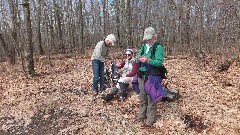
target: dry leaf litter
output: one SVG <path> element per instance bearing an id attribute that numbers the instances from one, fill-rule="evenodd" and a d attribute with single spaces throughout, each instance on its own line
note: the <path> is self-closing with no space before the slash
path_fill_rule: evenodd
<path id="1" fill-rule="evenodd" d="M 142 123 L 138 124 L 133 122 L 138 112 L 139 106 L 139 102 L 138 95 L 131 89 L 129 89 L 129 95 L 126 101 L 119 101 L 117 97 L 112 101 L 108 103 L 104 103 L 100 96 L 93 97 L 91 92 L 92 80 L 92 72 L 90 56 L 91 52 L 85 56 L 73 56 L 58 54 L 53 55 L 51 60 L 53 67 L 49 67 L 46 56 L 41 56 L 35 59 L 35 68 L 37 76 L 33 78 L 25 77 L 21 71 L 21 67 L 19 63 L 13 67 L 4 62 L 0 64 L 0 134 L 99 134 L 135 134 L 139 135 L 146 134 L 225 134 L 240 134 L 240 68 L 238 64 L 233 63 L 228 70 L 220 73 L 215 71 L 215 67 L 220 63 L 214 59 L 208 58 L 204 61 L 200 62 L 194 59 L 181 56 L 169 57 L 165 58 L 165 64 L 169 72 L 168 76 L 170 88 L 180 90 L 181 98 L 174 102 L 158 102 L 157 120 L 153 127 L 148 128 L 144 127 Z"/>

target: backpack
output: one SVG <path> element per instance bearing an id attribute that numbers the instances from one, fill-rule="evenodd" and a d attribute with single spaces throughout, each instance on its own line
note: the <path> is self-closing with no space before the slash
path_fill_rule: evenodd
<path id="1" fill-rule="evenodd" d="M 179 99 L 182 96 L 179 93 L 179 91 L 174 89 L 169 89 L 164 87 L 164 92 L 165 90 L 166 96 L 160 101 L 165 102 L 173 102 Z M 164 65 L 160 66 L 162 67 L 156 68 L 160 70 L 160 73 L 161 79 L 167 79 L 166 74 L 167 76 L 168 71 L 167 73 L 167 70 Z M 160 43 L 156 42 L 153 45 L 153 47 L 150 58 L 152 58 L 150 59 L 154 58 L 154 55 L 156 51 L 156 49 L 159 44 Z M 141 55 L 145 54 L 144 53 L 144 49 L 142 49 Z M 144 46 L 143 44 L 142 47 Z"/>
<path id="2" fill-rule="evenodd" d="M 167 79 L 166 75 L 167 77 L 167 70 L 163 64 L 160 68 L 159 66 L 160 74 L 161 78 L 163 79 Z M 158 42 L 154 42 L 152 52 L 151 50 L 151 54 L 150 58 L 153 59 L 155 56 L 156 49 L 159 44 Z M 145 48 L 143 48 L 145 44 L 141 46 L 142 50 L 141 55 L 143 55 L 145 50 L 143 49 Z"/>

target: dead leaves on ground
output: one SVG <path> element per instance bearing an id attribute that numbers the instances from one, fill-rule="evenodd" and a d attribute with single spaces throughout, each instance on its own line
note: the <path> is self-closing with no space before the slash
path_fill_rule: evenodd
<path id="1" fill-rule="evenodd" d="M 154 134 L 239 134 L 240 108 L 239 94 L 240 86 L 240 69 L 238 65 L 232 64 L 228 70 L 220 73 L 214 72 L 214 68 L 218 63 L 212 59 L 204 63 L 200 63 L 193 59 L 183 57 L 185 59 L 173 57 L 166 59 L 165 64 L 169 72 L 169 87 L 180 91 L 181 98 L 174 102 L 158 102 L 158 119 L 152 128 L 143 128 L 138 124 L 134 124 L 134 120 L 138 112 L 139 106 L 138 94 L 131 91 L 126 101 L 120 102 L 117 97 L 109 103 L 104 103 L 100 97 L 94 100 L 91 93 L 92 79 L 92 71 L 90 57 L 55 55 L 51 60 L 53 67 L 46 65 L 47 56 L 40 56 L 35 64 L 35 69 L 38 76 L 31 78 L 27 78 L 22 74 L 20 64 L 14 67 L 10 67 L 5 63 L 0 63 L 0 102 L 0 133 L 23 134 L 45 134 L 49 133 L 56 134 Z M 188 115 L 190 123 L 184 122 L 184 120 Z"/>

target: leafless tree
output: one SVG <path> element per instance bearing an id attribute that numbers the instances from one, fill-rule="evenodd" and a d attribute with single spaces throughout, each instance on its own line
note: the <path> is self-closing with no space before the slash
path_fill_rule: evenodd
<path id="1" fill-rule="evenodd" d="M 26 40 L 24 45 L 23 50 L 22 52 L 24 57 L 23 58 L 23 68 L 24 72 L 28 75 L 33 76 L 35 75 L 34 64 L 33 56 L 33 52 L 32 35 L 32 29 L 30 17 L 30 11 L 29 2 L 28 0 L 24 0 L 22 4 L 24 11 L 23 9 L 24 13 L 24 19 L 25 29 L 26 37 L 25 35 Z"/>
<path id="2" fill-rule="evenodd" d="M 233 0 L 161 0 L 157 1 L 151 0 L 117 0 L 113 1 L 107 0 L 55 0 L 51 1 L 43 0 L 31 0 L 30 9 L 30 17 L 33 25 L 32 26 L 33 31 L 32 35 L 34 48 L 34 52 L 41 54 L 47 51 L 49 55 L 53 52 L 66 53 L 76 51 L 81 53 L 85 52 L 86 47 L 94 47 L 97 41 L 101 40 L 108 34 L 112 33 L 116 35 L 117 39 L 117 47 L 134 47 L 139 48 L 142 41 L 143 33 L 144 29 L 150 26 L 154 27 L 157 31 L 159 41 L 164 47 L 167 55 L 181 55 L 188 54 L 198 56 L 201 54 L 207 54 L 220 55 L 226 58 L 238 56 L 240 51 L 240 12 L 239 1 Z M 23 46 L 27 37 L 24 30 L 26 25 L 23 21 L 22 14 L 23 8 L 19 5 L 18 0 L 1 0 L 1 10 L 0 18 L 2 38 L 5 43 L 4 47 L 1 41 L 1 52 L 5 53 L 4 57 L 11 58 L 12 63 L 14 63 L 14 58 L 18 58 L 22 59 L 21 55 L 23 51 Z"/>

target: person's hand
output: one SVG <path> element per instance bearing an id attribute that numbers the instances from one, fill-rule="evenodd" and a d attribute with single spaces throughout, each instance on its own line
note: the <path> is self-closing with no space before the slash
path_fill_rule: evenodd
<path id="1" fill-rule="evenodd" d="M 144 56 L 145 57 L 139 57 L 138 60 L 143 63 L 147 63 L 148 62 L 148 58 Z"/>
<path id="2" fill-rule="evenodd" d="M 112 60 L 115 64 L 116 62 L 116 58 L 113 58 Z"/>
<path id="3" fill-rule="evenodd" d="M 117 67 L 120 67 L 122 65 L 120 64 L 116 64 Z"/>
<path id="4" fill-rule="evenodd" d="M 122 74 L 121 77 L 122 78 L 126 77 L 126 75 Z"/>

